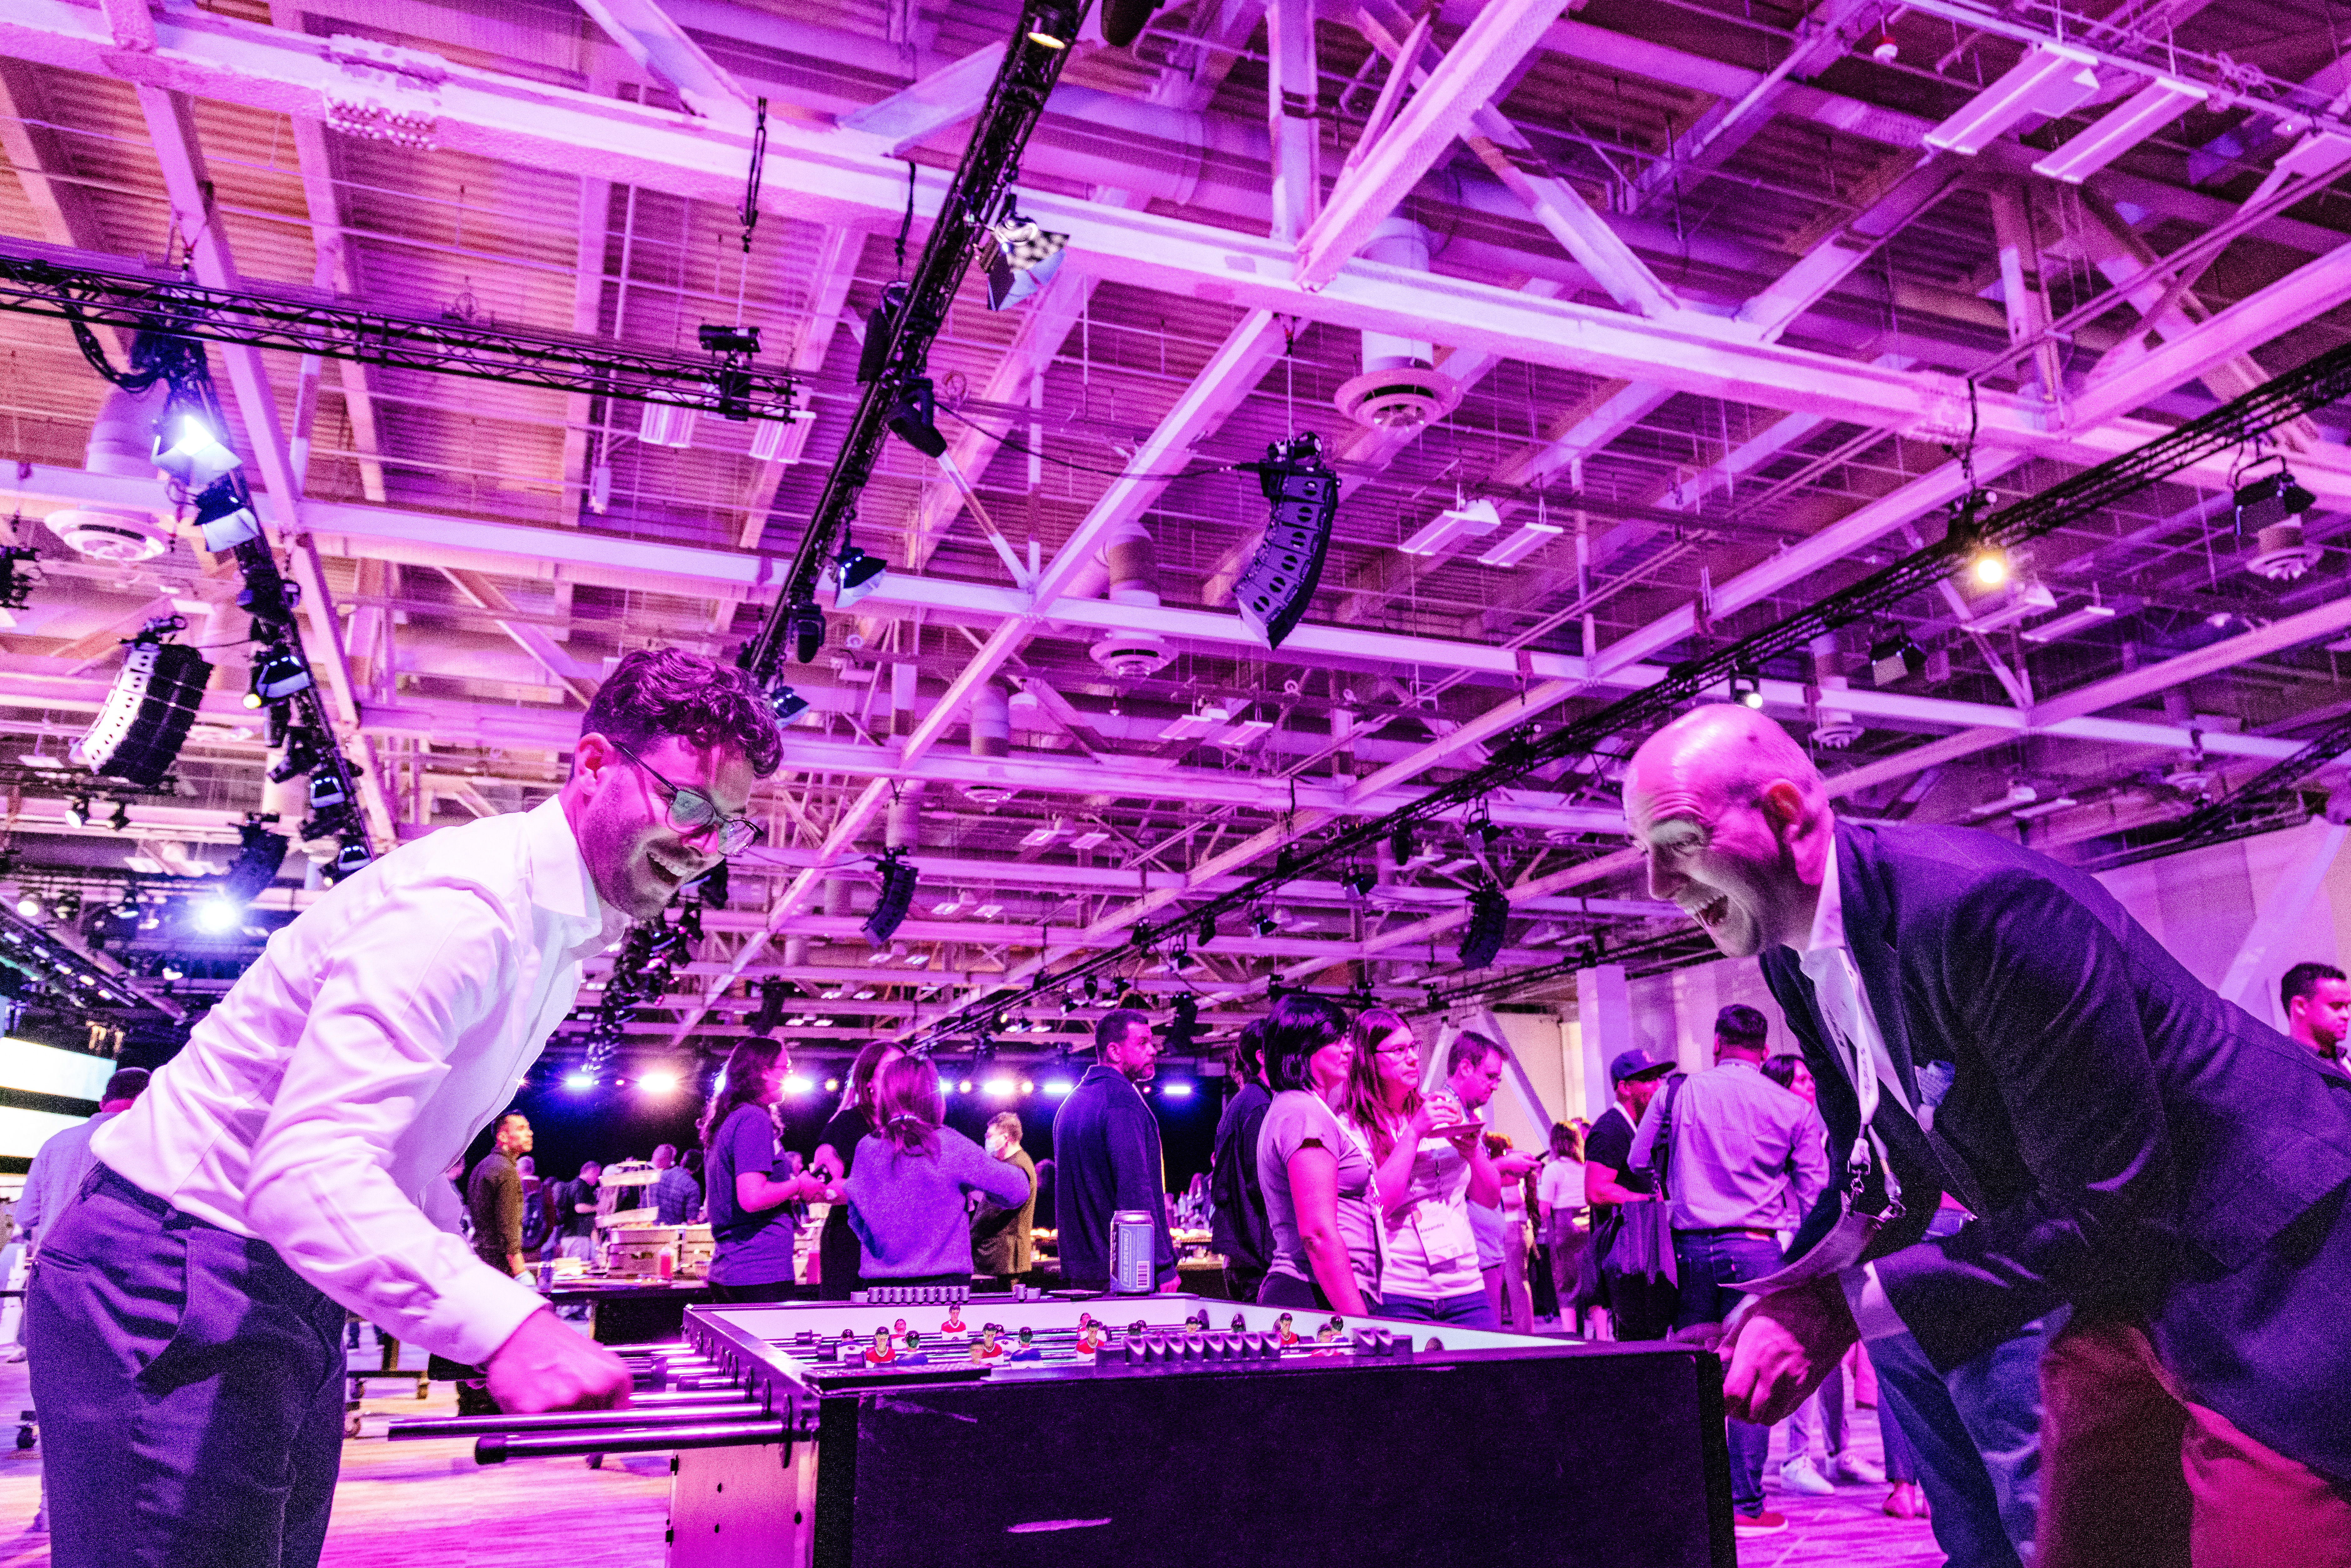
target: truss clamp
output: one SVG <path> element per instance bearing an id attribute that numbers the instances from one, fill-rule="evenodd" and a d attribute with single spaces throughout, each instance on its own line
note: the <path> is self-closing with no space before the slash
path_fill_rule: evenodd
<path id="1" fill-rule="evenodd" d="M 425 151 L 435 149 L 441 84 L 448 75 L 444 61 L 431 54 L 337 33 L 328 40 L 327 55 L 340 73 L 321 86 L 326 126 L 342 133 Z"/>

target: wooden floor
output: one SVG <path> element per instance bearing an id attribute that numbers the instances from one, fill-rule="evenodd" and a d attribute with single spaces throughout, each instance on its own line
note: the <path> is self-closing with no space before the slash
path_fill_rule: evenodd
<path id="1" fill-rule="evenodd" d="M 455 1414 L 449 1385 L 435 1385 L 429 1402 L 392 1393 L 366 1401 L 362 1437 L 345 1444 L 342 1475 L 324 1562 L 328 1568 L 656 1568 L 663 1562 L 669 1464 L 664 1456 L 615 1457 L 593 1471 L 580 1459 L 534 1460 L 485 1469 L 473 1464 L 470 1441 L 389 1444 L 381 1435 L 392 1419 L 426 1413 Z M 1771 1504 L 1792 1520 L 1786 1532 L 1741 1542 L 1741 1568 L 1930 1568 L 1944 1562 L 1925 1522 L 1895 1521 L 1879 1512 L 1884 1488 L 1845 1488 L 1831 1498 L 1790 1498 L 1778 1493 L 1776 1476 L 1767 1482 Z M 16 1414 L 30 1406 L 24 1364 L 0 1363 L 0 1568 L 32 1568 L 50 1563 L 47 1536 L 30 1530 L 37 1501 L 40 1450 L 20 1451 L 8 1443 Z M 1871 1458 L 1879 1456 L 1875 1411 L 1857 1411 L 1858 1446 Z"/>

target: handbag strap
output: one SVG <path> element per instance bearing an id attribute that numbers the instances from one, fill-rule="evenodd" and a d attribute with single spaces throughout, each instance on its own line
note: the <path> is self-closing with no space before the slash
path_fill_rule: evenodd
<path id="1" fill-rule="evenodd" d="M 1664 1092 L 1664 1102 L 1660 1110 L 1657 1134 L 1653 1145 L 1650 1162 L 1656 1195 L 1660 1201 L 1670 1201 L 1667 1176 L 1672 1151 L 1674 1100 L 1687 1074 L 1677 1071 L 1668 1077 Z"/>

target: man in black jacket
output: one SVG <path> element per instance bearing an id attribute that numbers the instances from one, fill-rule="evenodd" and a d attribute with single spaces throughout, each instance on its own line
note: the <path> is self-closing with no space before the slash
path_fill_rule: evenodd
<path id="1" fill-rule="evenodd" d="M 1655 895 L 1674 900 L 1731 956 L 1757 956 L 1813 1071 L 1834 1155 L 1844 1171 L 1725 1343 L 1727 1403 L 1748 1420 L 1784 1417 L 1855 1338 L 1908 1332 L 1944 1373 L 2061 1304 L 2074 1316 L 2047 1355 L 2042 1568 L 2089 1562 L 2214 1563 L 2224 1541 L 2261 1547 L 2237 1563 L 2334 1563 L 2351 1533 L 2351 1424 L 2341 1414 L 2351 1381 L 2351 1098 L 2314 1058 L 2199 984 L 2092 878 L 1980 831 L 1837 822 L 1816 769 L 1790 737 L 1759 714 L 1729 706 L 1698 709 L 1651 737 L 1633 761 L 1625 803 Z M 1953 1235 L 1923 1239 L 1943 1189 L 1978 1217 Z"/>

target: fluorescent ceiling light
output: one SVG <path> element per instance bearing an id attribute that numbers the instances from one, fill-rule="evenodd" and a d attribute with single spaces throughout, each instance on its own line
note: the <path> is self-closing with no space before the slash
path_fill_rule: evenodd
<path id="1" fill-rule="evenodd" d="M 1923 140 L 1931 149 L 1975 155 L 2026 114 L 2052 117 L 2066 114 L 2096 92 L 2095 57 L 2045 42 L 2026 54 L 2022 61 L 1946 120 L 1927 132 Z"/>
<path id="2" fill-rule="evenodd" d="M 2090 628 L 2114 618 L 2117 612 L 2115 608 L 2091 602 L 2064 615 L 2022 631 L 2020 636 L 2027 643 L 2046 643 Z"/>
<path id="3" fill-rule="evenodd" d="M 1499 568 L 1512 567 L 1563 532 L 1563 527 L 1541 521 L 1530 521 L 1523 524 L 1517 534 L 1479 558 L 1479 564 Z"/>
<path id="4" fill-rule="evenodd" d="M 1072 851 L 1089 850 L 1097 847 L 1109 840 L 1111 836 L 1106 831 L 1094 830 L 1078 835 L 1071 840 L 1069 846 Z"/>
<path id="5" fill-rule="evenodd" d="M 2007 627 L 2035 614 L 2056 608 L 2054 594 L 2041 583 L 2025 580 L 2018 583 L 2011 591 L 2007 602 L 1995 609 L 1977 614 L 1965 623 L 1965 629 L 1978 632 L 1987 632 Z"/>
<path id="6" fill-rule="evenodd" d="M 1050 844 L 1060 838 L 1064 830 L 1060 823 L 1056 822 L 1031 830 L 1019 841 L 1021 848 L 1040 848 Z"/>
<path id="7" fill-rule="evenodd" d="M 1247 748 L 1274 727 L 1270 719 L 1253 716 L 1236 723 L 1217 737 L 1214 744 L 1235 749 Z"/>
<path id="8" fill-rule="evenodd" d="M 1493 501 L 1479 498 L 1442 512 L 1397 548 L 1404 553 L 1432 557 L 1450 548 L 1464 536 L 1483 536 L 1496 530 L 1501 519 Z"/>
<path id="9" fill-rule="evenodd" d="M 1002 915 L 1004 906 L 997 902 L 979 905 L 974 912 L 975 917 L 982 919 L 992 919 Z"/>
<path id="10" fill-rule="evenodd" d="M 1228 709 L 1213 706 L 1204 707 L 1180 716 L 1170 723 L 1160 732 L 1158 738 L 1167 740 L 1196 738 L 1220 727 L 1229 720 Z"/>
<path id="11" fill-rule="evenodd" d="M 2032 165 L 2034 172 L 2076 185 L 2210 96 L 2205 87 L 2160 76 L 2144 89 Z"/>

